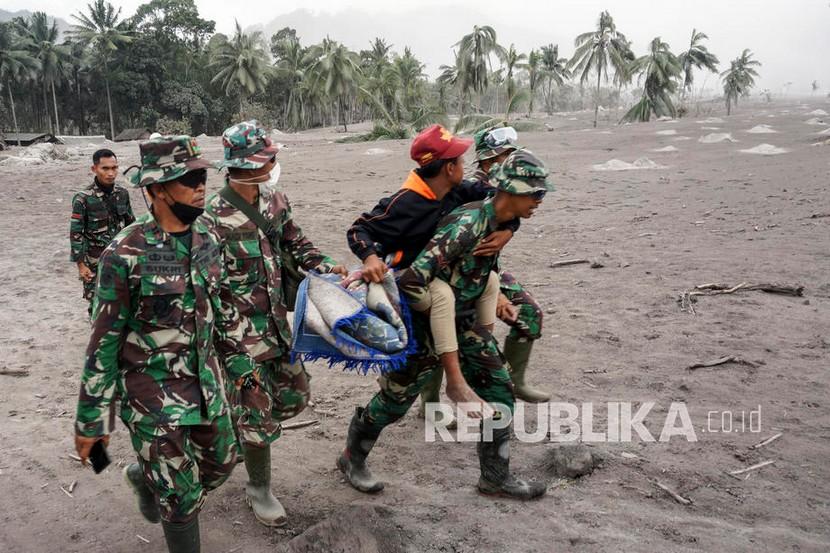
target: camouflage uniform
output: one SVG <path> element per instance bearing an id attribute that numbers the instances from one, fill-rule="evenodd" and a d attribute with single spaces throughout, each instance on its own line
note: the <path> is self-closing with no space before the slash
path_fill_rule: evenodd
<path id="1" fill-rule="evenodd" d="M 76 433 L 87 438 L 106 435 L 105 419 L 120 400 L 120 417 L 128 429 L 145 478 L 155 492 L 164 522 L 187 523 L 197 515 L 208 491 L 220 485 L 229 475 L 235 463 L 236 449 L 227 403 L 220 358 L 229 371 L 248 373 L 255 363 L 244 350 L 238 316 L 230 296 L 218 238 L 199 220 L 191 224 L 190 244 L 165 232 L 149 212 L 119 234 L 101 256 L 94 306 L 93 326 L 83 371 L 76 420 Z M 142 168 L 131 180 L 140 186 L 173 180 L 192 169 L 209 166 L 199 155 L 199 148 L 190 137 L 165 137 L 141 144 Z"/>
<path id="2" fill-rule="evenodd" d="M 279 251 L 248 217 L 219 194 L 215 194 L 208 199 L 203 220 L 220 238 L 231 294 L 240 315 L 244 334 L 243 343 L 258 365 L 251 373 L 232 373 L 228 374 L 229 396 L 240 441 L 249 446 L 264 447 L 276 440 L 281 432 L 280 422 L 298 415 L 308 404 L 310 392 L 309 386 L 310 376 L 300 360 L 293 364 L 288 361 L 291 338 L 287 309 L 282 293 L 282 254 L 289 254 L 302 269 L 329 272 L 336 264 L 332 259 L 324 255 L 313 245 L 293 219 L 290 203 L 283 193 L 261 186 L 257 208 L 279 231 Z M 276 152 L 264 130 L 253 122 L 244 122 L 230 128 L 223 134 L 226 150 L 224 166 L 251 170 L 263 166 Z M 246 153 L 244 157 L 230 158 L 231 153 L 240 149 Z M 263 147 L 253 153 L 257 143 Z"/>
<path id="3" fill-rule="evenodd" d="M 93 183 L 73 196 L 70 229 L 70 261 L 77 263 L 82 262 L 92 271 L 93 279 L 89 282 L 83 281 L 83 298 L 89 301 L 89 311 L 91 315 L 92 303 L 99 258 L 104 249 L 119 231 L 135 221 L 127 190 L 115 184 L 108 192 L 95 179 Z"/>

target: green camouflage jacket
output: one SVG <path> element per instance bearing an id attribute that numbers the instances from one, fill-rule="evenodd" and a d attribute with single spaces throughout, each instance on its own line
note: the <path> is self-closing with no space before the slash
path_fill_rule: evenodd
<path id="1" fill-rule="evenodd" d="M 321 272 L 329 272 L 336 264 L 334 260 L 321 253 L 304 234 L 293 218 L 290 203 L 283 193 L 262 187 L 258 208 L 264 216 L 272 221 L 280 234 L 279 251 L 275 251 L 267 238 L 247 216 L 216 193 L 208 199 L 205 212 L 201 220 L 220 237 L 230 287 L 235 305 L 240 314 L 244 331 L 243 343 L 252 357 L 259 361 L 275 358 L 288 352 L 291 335 L 281 284 L 282 252 L 289 254 L 301 268 L 308 270 L 315 269 Z M 229 374 L 234 380 L 244 374 Z"/>
<path id="2" fill-rule="evenodd" d="M 120 230 L 135 221 L 127 190 L 115 184 L 111 193 L 105 193 L 95 180 L 90 186 L 74 195 L 70 229 L 70 261 L 76 262 L 81 261 L 88 265 L 94 266 L 104 249 Z"/>
<path id="3" fill-rule="evenodd" d="M 414 262 L 403 272 L 398 281 L 400 287 L 411 302 L 418 303 L 426 299 L 429 293 L 428 286 L 433 279 L 438 278 L 448 283 L 455 293 L 457 310 L 469 309 L 485 289 L 490 272 L 497 269 L 498 256 L 474 256 L 472 252 L 480 240 L 498 228 L 492 197 L 480 202 L 472 202 L 458 208 L 449 214 L 441 223 L 434 236 Z"/>
<path id="4" fill-rule="evenodd" d="M 253 370 L 254 362 L 244 351 L 238 315 L 231 301 L 218 239 L 199 220 L 192 225 L 191 249 L 161 229 L 151 214 L 147 214 L 121 232 L 102 255 L 99 267 L 92 331 L 82 374 L 76 422 L 77 434 L 90 437 L 105 434 L 104 423 L 115 394 L 121 399 L 121 417 L 125 424 L 142 424 L 155 427 L 199 424 L 225 413 L 226 401 L 220 359 L 231 369 L 243 372 Z"/>

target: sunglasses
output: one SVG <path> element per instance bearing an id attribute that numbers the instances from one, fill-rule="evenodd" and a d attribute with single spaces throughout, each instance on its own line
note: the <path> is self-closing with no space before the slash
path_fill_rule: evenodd
<path id="1" fill-rule="evenodd" d="M 192 189 L 196 189 L 201 185 L 205 184 L 207 179 L 207 169 L 198 169 L 189 172 L 178 178 L 177 181 L 184 186 Z"/>
<path id="2" fill-rule="evenodd" d="M 493 148 L 503 146 L 506 144 L 513 144 L 519 139 L 516 130 L 512 127 L 499 127 L 488 132 L 484 138 L 484 142 L 488 147 Z"/>
<path id="3" fill-rule="evenodd" d="M 534 192 L 530 195 L 534 200 L 539 201 L 543 200 L 547 193 L 547 190 L 541 190 Z"/>

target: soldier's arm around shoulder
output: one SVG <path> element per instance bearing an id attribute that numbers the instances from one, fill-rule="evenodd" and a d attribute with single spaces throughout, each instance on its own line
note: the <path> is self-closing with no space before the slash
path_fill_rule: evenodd
<path id="1" fill-rule="evenodd" d="M 475 210 L 464 208 L 459 208 L 444 218 L 432 239 L 409 267 L 403 273 L 398 281 L 400 287 L 412 303 L 419 303 L 424 301 L 429 293 L 428 286 L 440 270 L 451 265 L 466 253 L 471 252 L 477 239 L 473 231 L 474 215 Z"/>
<path id="2" fill-rule="evenodd" d="M 70 225 L 70 261 L 76 262 L 83 261 L 88 246 L 84 235 L 86 223 L 86 196 L 82 193 L 78 193 L 73 197 L 72 204 L 72 211 Z"/>
<path id="3" fill-rule="evenodd" d="M 76 431 L 79 436 L 94 437 L 106 434 L 105 421 L 114 394 L 115 384 L 119 370 L 119 360 L 122 343 L 122 335 L 131 316 L 130 274 L 132 270 L 130 262 L 126 257 L 119 254 L 117 250 L 118 242 L 112 242 L 101 256 L 98 267 L 98 276 L 93 313 L 93 323 L 82 373 L 76 420 Z"/>
<path id="4" fill-rule="evenodd" d="M 284 194 L 277 192 L 273 196 L 271 201 L 284 204 L 282 215 L 282 223 L 280 235 L 280 242 L 282 249 L 290 254 L 295 260 L 299 266 L 306 270 L 316 269 L 321 272 L 329 272 L 337 263 L 331 258 L 322 253 L 305 235 L 302 229 L 295 221 L 289 200 Z"/>

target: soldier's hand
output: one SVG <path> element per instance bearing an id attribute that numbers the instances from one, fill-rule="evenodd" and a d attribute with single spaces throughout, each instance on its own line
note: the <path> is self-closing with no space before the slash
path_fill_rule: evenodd
<path id="1" fill-rule="evenodd" d="M 375 254 L 371 254 L 364 259 L 362 272 L 363 278 L 366 282 L 373 282 L 378 283 L 382 282 L 384 275 L 388 270 L 387 265 Z"/>
<path id="2" fill-rule="evenodd" d="M 86 465 L 92 448 L 95 443 L 103 440 L 104 446 L 108 446 L 110 437 L 107 435 L 96 437 L 86 437 L 75 435 L 75 445 L 77 454 L 81 458 L 81 462 Z"/>
<path id="3" fill-rule="evenodd" d="M 78 262 L 79 278 L 85 282 L 91 282 L 94 277 L 93 273 L 87 265 L 82 262 Z"/>
<path id="4" fill-rule="evenodd" d="M 492 418 L 496 411 L 486 402 L 476 394 L 474 390 L 465 382 L 450 382 L 448 378 L 446 389 L 447 396 L 454 402 L 466 411 L 468 417 L 476 419 L 481 418 Z"/>
<path id="5" fill-rule="evenodd" d="M 508 229 L 503 230 L 497 230 L 491 233 L 480 242 L 473 251 L 474 256 L 493 256 L 500 252 L 513 236 L 513 232 Z"/>
<path id="6" fill-rule="evenodd" d="M 518 310 L 504 294 L 500 294 L 497 301 L 496 312 L 497 317 L 502 321 L 511 323 L 516 321 L 518 317 Z"/>

